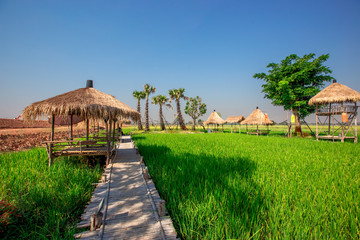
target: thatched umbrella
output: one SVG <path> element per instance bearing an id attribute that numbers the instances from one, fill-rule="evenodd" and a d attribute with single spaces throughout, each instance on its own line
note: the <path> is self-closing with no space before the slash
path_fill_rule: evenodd
<path id="1" fill-rule="evenodd" d="M 261 125 L 267 125 L 265 126 L 273 125 L 274 123 L 273 121 L 269 120 L 269 118 L 257 107 L 245 120 L 241 122 L 242 125 L 246 125 L 247 134 L 248 132 L 247 125 L 257 125 L 256 134 L 259 135 L 259 131 L 258 126 Z"/>
<path id="2" fill-rule="evenodd" d="M 240 122 L 244 120 L 245 118 L 245 117 L 241 115 L 242 116 L 230 116 L 225 120 L 226 122 L 231 124 L 231 133 L 233 132 L 232 125 L 234 122 L 235 124 L 238 123 L 239 125 L 239 133 L 241 133 L 240 128 L 241 124 L 240 126 Z"/>
<path id="3" fill-rule="evenodd" d="M 214 110 L 209 117 L 204 123 L 204 125 L 216 124 L 217 125 L 221 124 L 222 125 L 226 123 L 226 121 L 221 118 L 215 110 Z"/>
<path id="4" fill-rule="evenodd" d="M 339 139 L 343 142 L 345 138 L 354 138 L 354 142 L 357 142 L 357 102 L 360 101 L 360 93 L 342 84 L 338 83 L 334 80 L 332 84 L 327 87 L 320 92 L 309 100 L 309 105 L 316 105 L 316 136 L 317 140 L 322 137 L 319 137 L 318 125 L 319 121 L 319 116 L 325 116 L 328 120 L 328 136 L 323 137 L 327 139 Z M 335 136 L 335 115 L 341 115 L 344 119 L 342 117 L 341 126 L 342 131 L 341 136 Z M 346 136 L 353 121 L 355 126 L 354 133 L 355 137 L 346 137 Z M 333 121 L 333 132 L 332 136 L 330 136 L 331 120 Z M 322 105 L 329 105 L 324 107 L 321 109 L 318 108 Z M 349 119 L 347 114 L 350 114 Z"/>

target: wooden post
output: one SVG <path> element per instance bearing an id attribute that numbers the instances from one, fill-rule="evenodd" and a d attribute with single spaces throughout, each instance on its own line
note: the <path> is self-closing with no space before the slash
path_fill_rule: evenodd
<path id="1" fill-rule="evenodd" d="M 329 103 L 329 109 L 328 107 L 329 115 L 328 130 L 328 135 L 330 135 L 331 127 L 331 115 L 332 117 L 331 112 L 331 103 Z"/>
<path id="2" fill-rule="evenodd" d="M 112 121 L 113 120 L 109 119 L 109 126 L 108 137 L 108 141 L 109 149 L 108 147 L 109 162 L 110 164 L 110 159 L 112 147 L 112 135 L 111 137 L 112 133 Z"/>
<path id="3" fill-rule="evenodd" d="M 73 114 L 71 114 L 70 119 L 70 140 L 73 140 Z"/>
<path id="4" fill-rule="evenodd" d="M 87 117 L 86 122 L 86 140 L 89 140 L 89 120 Z"/>
<path id="5" fill-rule="evenodd" d="M 116 130 L 115 126 L 116 122 L 116 120 L 115 118 L 113 125 L 113 142 L 115 139 L 115 134 Z"/>
<path id="6" fill-rule="evenodd" d="M 109 136 L 108 131 L 108 120 L 106 119 L 104 119 L 105 125 L 105 131 L 107 143 L 107 150 L 106 161 L 106 165 L 110 164 L 109 163 L 110 158 L 109 154 L 110 155 L 109 151 L 110 147 L 109 139 L 108 134 Z"/>
<path id="7" fill-rule="evenodd" d="M 101 180 L 102 183 L 105 183 L 107 180 L 107 175 L 105 174 L 103 174 Z"/>
<path id="8" fill-rule="evenodd" d="M 159 217 L 161 217 L 165 216 L 165 200 L 159 200 L 158 211 Z"/>
<path id="9" fill-rule="evenodd" d="M 143 173 L 145 180 L 149 180 L 150 177 L 149 176 L 148 168 L 146 166 L 143 171 Z"/>
<path id="10" fill-rule="evenodd" d="M 55 120 L 55 116 L 53 113 L 51 121 L 52 124 L 51 129 L 51 135 L 50 140 L 53 141 L 54 141 L 54 136 Z M 52 163 L 53 157 L 52 153 L 53 143 L 50 143 L 49 147 L 49 151 L 48 155 L 49 159 L 49 167 L 50 167 Z"/>
<path id="11" fill-rule="evenodd" d="M 102 212 L 96 213 L 96 212 L 92 214 L 90 221 L 90 231 L 96 231 L 96 229 L 100 227 L 102 224 L 103 213 Z"/>
<path id="12" fill-rule="evenodd" d="M 319 140 L 318 127 L 319 116 L 318 115 L 318 105 L 316 105 L 316 140 L 318 141 Z"/>
<path id="13" fill-rule="evenodd" d="M 357 103 L 355 102 L 354 116 L 355 124 L 355 134 L 354 143 L 357 143 L 358 138 L 357 135 Z"/>

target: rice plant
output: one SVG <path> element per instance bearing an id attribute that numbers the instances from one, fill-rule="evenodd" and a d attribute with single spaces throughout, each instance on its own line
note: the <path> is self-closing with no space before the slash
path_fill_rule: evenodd
<path id="1" fill-rule="evenodd" d="M 322 141 L 317 141 L 310 139 L 291 139 L 276 137 L 260 137 L 241 134 L 138 134 L 133 137 L 145 161 L 161 195 L 165 200 L 178 232 L 183 239 L 265 239 L 356 239 L 360 237 L 359 207 L 360 191 L 360 149 L 359 144 Z"/>
<path id="2" fill-rule="evenodd" d="M 44 148 L 35 148 L 28 151 L 0 154 L 0 201 L 13 207 L 16 214 L 9 216 L 9 222 L 2 224 L 3 230 L 0 234 L 0 237 L 11 239 L 27 238 L 30 239 L 72 239 L 76 229 L 76 224 L 80 216 L 84 209 L 85 204 L 90 200 L 93 187 L 90 183 L 97 182 L 101 175 L 101 169 L 99 163 L 94 167 L 89 167 L 81 161 L 81 158 L 73 158 L 64 157 L 56 158 L 54 163 L 49 169 L 47 154 Z"/>

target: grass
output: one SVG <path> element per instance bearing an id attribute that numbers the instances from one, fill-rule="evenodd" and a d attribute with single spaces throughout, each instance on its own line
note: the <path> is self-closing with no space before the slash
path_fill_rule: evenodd
<path id="1" fill-rule="evenodd" d="M 360 149 L 358 144 L 322 141 L 318 142 L 311 139 L 290 139 L 273 136 L 266 137 L 249 136 L 242 134 L 138 134 L 133 137 L 148 166 L 161 195 L 165 200 L 178 232 L 183 239 L 228 239 L 232 238 L 245 239 L 358 239 L 360 235 L 359 207 L 360 191 Z"/>
<path id="2" fill-rule="evenodd" d="M 62 157 L 56 158 L 53 165 L 49 169 L 47 154 L 44 148 L 36 148 L 26 151 L 0 154 L 0 212 L 2 219 L 0 222 L 0 237 L 8 239 L 73 239 L 73 235 L 76 230 L 76 224 L 86 204 L 90 200 L 93 187 L 90 183 L 97 182 L 101 175 L 102 171 L 100 165 L 96 163 L 94 167 L 88 167 L 86 159 L 79 157 Z"/>

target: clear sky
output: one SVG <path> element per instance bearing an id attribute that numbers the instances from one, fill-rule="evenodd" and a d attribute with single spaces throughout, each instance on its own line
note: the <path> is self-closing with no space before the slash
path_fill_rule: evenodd
<path id="1" fill-rule="evenodd" d="M 22 110 L 31 103 L 86 86 L 86 79 L 92 79 L 96 89 L 113 95 L 135 109 L 137 101 L 132 97 L 133 90 L 141 90 L 146 82 L 157 88 L 156 94 L 166 95 L 171 88 L 185 88 L 185 94 L 191 97 L 200 96 L 207 105 L 209 111 L 201 119 L 206 119 L 215 108 L 225 118 L 232 115 L 249 115 L 257 106 L 277 122 L 285 120 L 286 114 L 281 107 L 274 107 L 261 91 L 262 81 L 251 78 L 255 73 L 267 71 L 266 67 L 269 62 L 279 62 L 292 53 L 302 56 L 312 52 L 318 56 L 329 53 L 331 57 L 325 64 L 333 70 L 332 76 L 340 82 L 360 92 L 360 0 L 255 0 L 251 1 L 235 0 L 200 1 L 162 0 L 116 0 L 112 1 L 72 0 L 66 1 L 0 0 L 0 118 L 13 118 L 21 114 Z M 150 118 L 157 119 L 158 106 L 150 105 Z M 175 111 L 166 110 L 167 121 L 173 121 Z"/>

